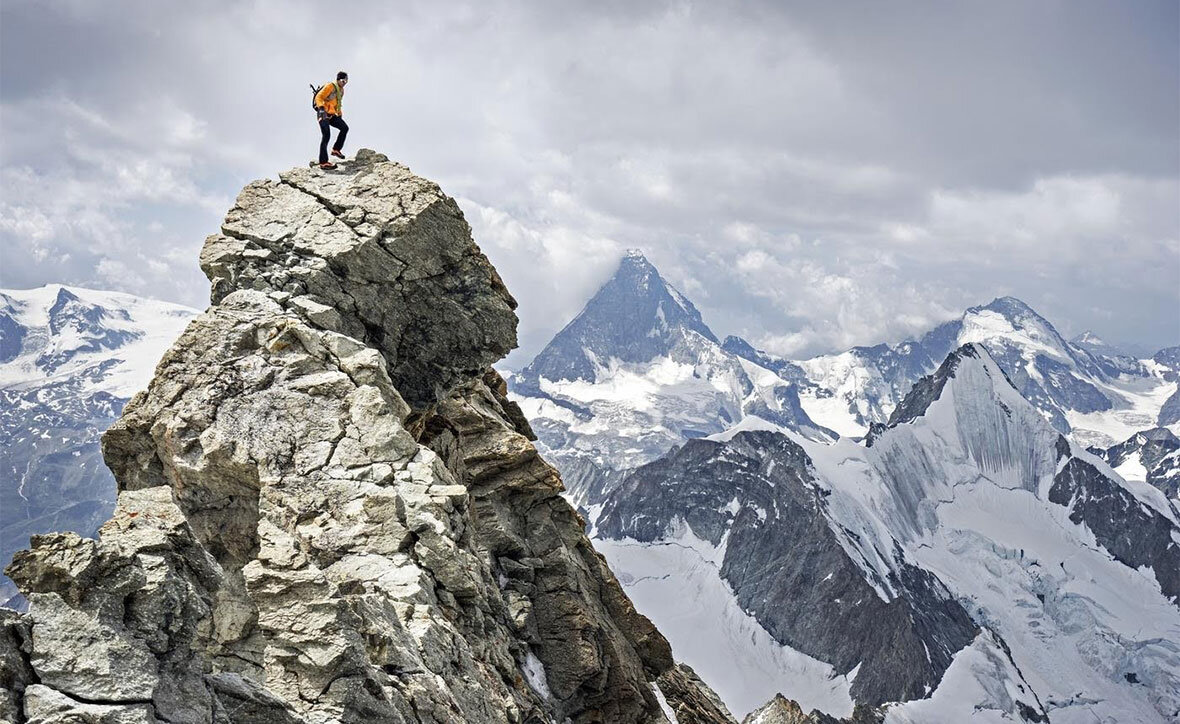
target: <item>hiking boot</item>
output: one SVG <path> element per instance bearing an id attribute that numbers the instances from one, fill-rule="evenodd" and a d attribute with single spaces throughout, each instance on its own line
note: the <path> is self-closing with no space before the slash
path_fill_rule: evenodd
<path id="1" fill-rule="evenodd" d="M 331 170 L 337 168 L 337 164 L 330 162 L 319 163 L 319 169 Z"/>
<path id="2" fill-rule="evenodd" d="M 330 153 L 333 156 L 343 159 L 346 156 L 341 151 L 336 149 L 332 149 Z"/>

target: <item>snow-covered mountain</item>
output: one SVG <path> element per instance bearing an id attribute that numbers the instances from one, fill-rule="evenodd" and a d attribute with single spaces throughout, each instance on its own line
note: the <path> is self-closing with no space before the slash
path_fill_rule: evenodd
<path id="1" fill-rule="evenodd" d="M 943 324 L 918 338 L 890 346 L 859 347 L 840 353 L 789 363 L 801 369 L 811 385 L 800 384 L 801 403 L 813 420 L 846 436 L 863 436 L 873 423 L 883 423 L 916 381 L 934 370 L 951 351 L 966 343 L 982 343 L 1021 393 L 1059 430 L 1085 445 L 1107 447 L 1143 429 L 1177 423 L 1159 419 L 1166 400 L 1177 393 L 1177 379 L 1168 363 L 1151 360 L 1139 361 L 1118 351 L 1089 332 L 1067 342 L 1050 323 L 1019 299 L 1004 296 L 988 304 L 970 308 L 958 319 Z M 774 356 L 757 352 L 764 364 L 773 364 Z M 1180 414 L 1180 397 L 1175 404 Z"/>
<path id="2" fill-rule="evenodd" d="M 1176 346 L 1159 350 L 1147 364 L 1153 373 L 1168 381 L 1175 383 L 1180 383 L 1180 346 Z M 1180 384 L 1176 384 L 1177 388 L 1163 403 L 1158 416 L 1158 425 L 1167 427 L 1176 431 L 1176 426 L 1180 421 Z"/>
<path id="3" fill-rule="evenodd" d="M 751 414 L 803 432 L 809 437 L 864 436 L 872 424 L 882 424 L 918 380 L 935 370 L 951 351 L 966 343 L 982 343 L 1018 389 L 1053 426 L 1083 445 L 1105 448 L 1157 424 L 1180 432 L 1180 366 L 1163 351 L 1153 360 L 1134 360 L 1089 332 L 1067 342 L 1049 322 L 1017 298 L 1003 297 L 979 306 L 917 338 L 894 345 L 879 344 L 797 362 L 758 350 L 741 337 L 730 336 L 720 343 L 691 301 L 665 281 L 642 253 L 632 251 L 623 258 L 616 273 L 523 371 L 508 377 L 512 392 L 539 436 L 542 448 L 562 471 L 573 501 L 593 514 L 604 495 L 630 471 L 685 441 L 729 429 Z"/>
<path id="4" fill-rule="evenodd" d="M 1088 352 L 1107 367 L 1108 371 L 1113 374 L 1122 374 L 1141 375 L 1146 372 L 1141 362 L 1132 355 L 1115 346 L 1108 343 L 1092 331 L 1088 330 L 1070 340 L 1070 346 Z"/>
<path id="5" fill-rule="evenodd" d="M 1101 458 L 1126 480 L 1145 482 L 1157 488 L 1180 507 L 1180 439 L 1167 428 L 1155 428 L 1140 432 L 1120 444 L 1104 449 L 1091 448 L 1090 452 Z"/>
<path id="6" fill-rule="evenodd" d="M 728 429 L 752 414 L 804 432 L 808 437 L 865 436 L 873 423 L 882 424 L 918 380 L 934 371 L 950 352 L 966 343 L 980 342 L 1022 393 L 1054 427 L 1085 446 L 1106 448 L 1142 430 L 1165 425 L 1180 433 L 1180 366 L 1163 352 L 1155 360 L 1135 360 L 1088 333 L 1067 342 L 1048 321 L 1018 299 L 1006 296 L 972 309 L 917 338 L 894 345 L 881 344 L 799 361 L 787 360 L 759 350 L 740 337 L 730 336 L 720 343 L 691 301 L 665 281 L 641 252 L 628 252 L 616 273 L 523 371 L 508 377 L 513 394 L 537 432 L 543 449 L 562 471 L 574 502 L 593 513 L 601 499 L 629 471 L 685 441 Z"/>
<path id="7" fill-rule="evenodd" d="M 31 533 L 70 530 L 89 536 L 109 517 L 115 502 L 115 482 L 102 460 L 98 439 L 133 394 L 147 385 L 161 354 L 198 311 L 181 306 L 113 292 L 50 285 L 31 290 L 0 290 L 0 567 L 7 565 L 14 551 L 27 547 Z M 0 578 L 0 604 L 16 592 L 7 578 Z"/>
<path id="8" fill-rule="evenodd" d="M 640 252 L 628 252 L 613 277 L 601 287 L 578 316 L 553 338 L 526 369 L 508 379 L 514 396 L 531 423 L 545 455 L 559 467 L 574 502 L 591 509 L 628 471 L 663 454 L 676 444 L 725 430 L 751 414 L 798 431 L 809 438 L 830 439 L 835 435 L 814 424 L 801 407 L 796 385 L 760 364 L 727 350 L 703 321 L 693 304 L 663 279 L 653 265 Z"/>
<path id="9" fill-rule="evenodd" d="M 1125 477 L 1061 433 L 1019 390 L 985 344 L 976 342 L 954 350 L 932 375 L 922 378 L 865 441 L 817 442 L 751 416 L 725 433 L 686 443 L 631 474 L 607 499 L 596 525 L 596 543 L 636 604 L 668 636 L 675 652 L 709 682 L 739 718 L 779 694 L 837 717 L 887 722 L 1172 722 L 1180 713 L 1180 517 L 1174 504 L 1150 483 Z M 782 700 L 761 710 L 767 722 L 790 709 Z"/>

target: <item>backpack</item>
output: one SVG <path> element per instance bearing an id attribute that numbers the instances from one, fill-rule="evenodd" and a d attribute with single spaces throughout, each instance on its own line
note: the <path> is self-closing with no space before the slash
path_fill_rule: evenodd
<path id="1" fill-rule="evenodd" d="M 315 104 L 315 99 L 318 94 L 324 86 L 317 86 L 313 84 L 309 84 L 312 94 L 312 99 L 311 103 L 313 110 L 318 111 L 318 109 Z"/>

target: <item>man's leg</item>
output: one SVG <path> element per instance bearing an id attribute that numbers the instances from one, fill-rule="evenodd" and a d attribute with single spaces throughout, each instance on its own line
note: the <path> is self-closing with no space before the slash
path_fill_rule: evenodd
<path id="1" fill-rule="evenodd" d="M 319 121 L 319 125 L 321 130 L 321 140 L 319 148 L 319 163 L 323 164 L 328 162 L 328 154 L 327 147 L 331 132 L 330 121 L 327 119 Z"/>
<path id="2" fill-rule="evenodd" d="M 342 151 L 349 128 L 346 122 L 339 116 L 333 116 L 330 121 L 331 125 L 339 129 L 339 132 L 335 143 L 332 148 L 337 151 Z"/>

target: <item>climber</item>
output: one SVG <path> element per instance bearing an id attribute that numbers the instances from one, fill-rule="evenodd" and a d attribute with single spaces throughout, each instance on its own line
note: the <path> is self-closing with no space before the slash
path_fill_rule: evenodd
<path id="1" fill-rule="evenodd" d="M 345 158 L 342 150 L 349 128 L 342 117 L 342 100 L 344 88 L 348 81 L 348 73 L 341 71 L 336 74 L 336 80 L 323 85 L 315 95 L 313 104 L 316 110 L 321 133 L 318 162 L 321 169 L 334 169 L 337 165 L 329 161 L 327 148 L 332 126 L 340 130 L 330 155 L 340 158 Z"/>

